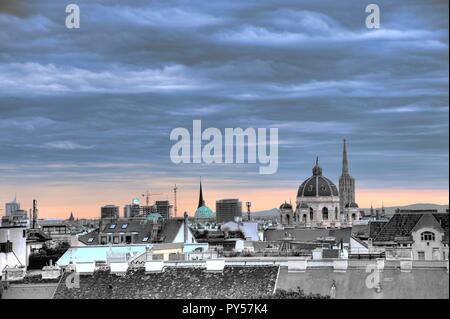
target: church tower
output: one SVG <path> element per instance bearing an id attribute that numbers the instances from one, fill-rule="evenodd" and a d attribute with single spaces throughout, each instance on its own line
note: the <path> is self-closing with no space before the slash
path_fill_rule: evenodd
<path id="1" fill-rule="evenodd" d="M 347 155 L 346 138 L 343 141 L 343 150 L 342 169 L 342 173 L 339 180 L 339 187 L 340 207 L 340 211 L 343 212 L 346 206 L 351 204 L 355 202 L 355 181 L 353 177 L 349 173 L 349 168 Z"/>
<path id="2" fill-rule="evenodd" d="M 196 208 L 199 208 L 205 205 L 205 202 L 203 198 L 202 187 L 202 183 L 200 179 L 200 183 L 199 198 L 198 207 Z"/>

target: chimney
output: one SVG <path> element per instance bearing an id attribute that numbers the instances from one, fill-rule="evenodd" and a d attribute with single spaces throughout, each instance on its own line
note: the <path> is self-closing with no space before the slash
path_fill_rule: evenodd
<path id="1" fill-rule="evenodd" d="M 35 200 L 33 200 L 33 216 L 32 225 L 32 229 L 36 229 L 37 223 L 37 201 Z"/>

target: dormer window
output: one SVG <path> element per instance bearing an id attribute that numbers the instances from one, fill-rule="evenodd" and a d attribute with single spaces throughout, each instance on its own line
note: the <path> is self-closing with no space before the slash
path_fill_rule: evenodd
<path id="1" fill-rule="evenodd" d="M 435 239 L 435 234 L 432 232 L 427 231 L 422 233 L 421 234 L 421 240 L 424 241 L 434 241 Z"/>
<path id="2" fill-rule="evenodd" d="M 116 224 L 111 224 L 109 228 L 111 229 L 115 229 L 116 228 Z"/>

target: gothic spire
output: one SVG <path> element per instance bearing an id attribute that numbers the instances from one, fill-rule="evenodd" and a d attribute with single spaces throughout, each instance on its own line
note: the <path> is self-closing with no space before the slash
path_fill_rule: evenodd
<path id="1" fill-rule="evenodd" d="M 348 174 L 349 172 L 348 166 L 347 151 L 346 144 L 346 140 L 344 137 L 343 142 L 343 151 L 342 168 L 342 174 Z"/>
<path id="2" fill-rule="evenodd" d="M 198 208 L 200 208 L 200 207 L 205 205 L 205 203 L 203 197 L 202 190 L 202 186 L 201 177 L 200 179 L 200 186 L 199 199 Z"/>

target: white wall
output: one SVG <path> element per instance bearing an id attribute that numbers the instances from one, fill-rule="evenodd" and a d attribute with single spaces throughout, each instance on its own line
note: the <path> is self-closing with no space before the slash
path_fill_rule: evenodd
<path id="1" fill-rule="evenodd" d="M 412 235 L 414 242 L 412 246 L 413 252 L 413 259 L 418 261 L 418 252 L 423 251 L 425 254 L 425 260 L 432 260 L 437 258 L 440 258 L 436 260 L 443 260 L 443 251 L 446 251 L 447 251 L 446 255 L 448 256 L 448 248 L 445 250 L 445 249 L 442 243 L 443 236 L 444 234 L 439 232 L 433 228 L 420 228 L 416 232 L 412 232 Z M 421 234 L 426 231 L 431 232 L 435 234 L 435 241 L 421 241 Z M 433 249 L 437 249 L 439 251 L 439 255 L 433 258 Z"/>
<path id="2" fill-rule="evenodd" d="M 369 254 L 369 249 L 351 237 L 350 240 L 350 250 L 352 254 Z"/>
<path id="3" fill-rule="evenodd" d="M 0 253 L 0 270 L 3 270 L 6 266 L 13 267 L 18 266 L 22 266 L 26 267 L 28 262 L 27 258 L 27 254 L 26 235 L 24 237 L 25 227 L 12 227 L 10 228 L 0 228 L 0 242 L 5 242 L 9 239 L 13 246 L 13 253 Z"/>
<path id="4" fill-rule="evenodd" d="M 184 243 L 184 222 L 181 224 L 177 234 L 174 239 L 172 243 Z M 196 243 L 196 240 L 191 231 L 189 227 L 188 230 L 188 234 L 187 243 Z"/>

